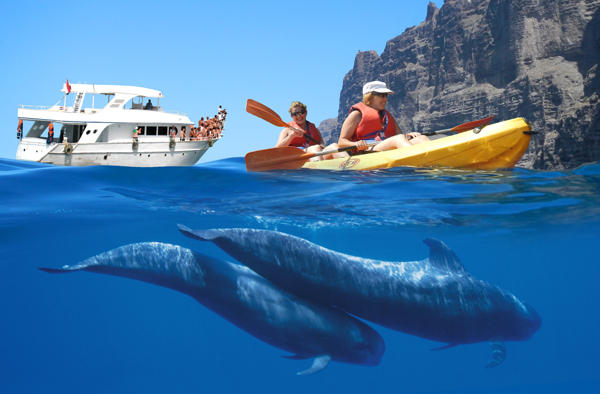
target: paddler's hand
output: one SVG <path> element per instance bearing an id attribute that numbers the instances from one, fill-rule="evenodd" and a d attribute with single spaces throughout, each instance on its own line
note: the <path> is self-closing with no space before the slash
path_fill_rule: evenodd
<path id="1" fill-rule="evenodd" d="M 421 135 L 421 133 L 415 132 L 410 132 L 412 133 L 407 133 L 406 136 L 407 139 L 410 140 L 417 137 Z"/>
<path id="2" fill-rule="evenodd" d="M 357 150 L 362 151 L 368 148 L 367 144 L 365 140 L 358 140 L 355 145 Z"/>
<path id="3" fill-rule="evenodd" d="M 295 130 L 290 128 L 288 128 L 288 133 L 287 138 L 293 139 L 293 138 L 297 137 L 301 137 L 303 136 L 303 132 L 299 130 Z"/>

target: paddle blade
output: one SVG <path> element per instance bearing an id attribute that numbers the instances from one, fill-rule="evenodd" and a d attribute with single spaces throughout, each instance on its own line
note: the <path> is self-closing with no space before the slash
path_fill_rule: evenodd
<path id="1" fill-rule="evenodd" d="M 246 167 L 248 172 L 259 172 L 272 170 L 293 169 L 301 168 L 309 159 L 317 155 L 314 153 L 306 153 L 301 149 L 294 147 L 281 147 L 277 148 L 274 148 L 250 152 L 245 156 Z"/>
<path id="2" fill-rule="evenodd" d="M 281 119 L 277 113 L 276 113 L 268 107 L 258 102 L 248 98 L 247 102 L 246 111 L 251 114 L 256 116 L 274 125 L 284 127 L 288 127 L 288 124 Z"/>
<path id="3" fill-rule="evenodd" d="M 463 124 L 462 124 L 451 129 L 451 131 L 460 133 L 466 131 L 471 130 L 477 127 L 489 124 L 494 117 L 493 115 L 489 117 L 484 119 L 474 121 Z"/>

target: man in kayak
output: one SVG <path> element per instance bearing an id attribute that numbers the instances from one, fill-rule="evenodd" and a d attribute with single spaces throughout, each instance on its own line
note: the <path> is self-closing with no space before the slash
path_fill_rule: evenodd
<path id="1" fill-rule="evenodd" d="M 294 146 L 302 149 L 308 153 L 317 153 L 323 151 L 324 146 L 322 137 L 320 132 L 315 125 L 307 121 L 307 109 L 306 105 L 298 101 L 294 101 L 289 108 L 289 112 L 293 120 L 287 124 L 292 127 L 282 129 L 275 147 L 279 147 Z M 313 159 L 321 160 L 340 157 L 344 157 L 345 153 L 337 153 L 332 155 L 318 156 Z M 326 150 L 338 150 L 338 144 L 332 144 L 327 146 Z"/>
<path id="2" fill-rule="evenodd" d="M 341 148 L 356 145 L 358 151 L 380 151 L 397 149 L 429 141 L 427 137 L 415 132 L 404 135 L 396 121 L 390 113 L 385 108 L 389 94 L 394 94 L 384 82 L 374 81 L 366 83 L 363 87 L 363 101 L 351 107 L 350 114 L 343 123 L 338 143 Z M 368 147 L 368 143 L 377 145 Z"/>

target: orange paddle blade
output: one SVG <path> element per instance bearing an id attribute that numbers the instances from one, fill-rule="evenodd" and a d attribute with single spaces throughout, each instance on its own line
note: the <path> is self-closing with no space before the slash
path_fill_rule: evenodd
<path id="1" fill-rule="evenodd" d="M 461 132 L 471 130 L 479 126 L 485 125 L 489 124 L 494 117 L 493 115 L 487 118 L 462 124 L 451 129 L 451 131 L 456 132 Z"/>
<path id="2" fill-rule="evenodd" d="M 278 148 L 274 148 L 250 152 L 245 157 L 246 168 L 248 172 L 257 172 L 273 170 L 290 169 L 296 169 L 300 168 L 311 158 L 317 155 L 314 153 L 306 153 L 301 149 L 294 147 L 280 147 Z"/>
<path id="3" fill-rule="evenodd" d="M 258 102 L 248 98 L 246 109 L 247 112 L 256 116 L 274 125 L 284 127 L 290 126 L 280 118 L 280 116 L 268 107 Z"/>

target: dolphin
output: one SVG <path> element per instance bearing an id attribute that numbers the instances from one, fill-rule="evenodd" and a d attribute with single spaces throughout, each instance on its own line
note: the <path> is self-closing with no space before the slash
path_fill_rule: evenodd
<path id="1" fill-rule="evenodd" d="M 316 357 L 312 366 L 298 375 L 312 374 L 321 371 L 332 361 L 368 366 L 378 365 L 386 347 L 381 336 L 368 325 L 338 309 L 305 300 L 280 289 L 248 268 L 210 257 L 179 246 L 160 243 L 137 243 L 124 246 L 90 258 L 74 266 L 64 266 L 60 269 L 44 268 L 39 269 L 51 273 L 64 273 L 81 270 L 133 279 L 169 288 L 188 295 L 206 307 L 261 341 L 293 354 L 284 358 L 305 359 Z"/>
<path id="2" fill-rule="evenodd" d="M 195 230 L 179 225 L 180 231 L 185 235 L 194 239 L 212 242 L 231 256 L 281 288 L 306 299 L 340 308 L 348 313 L 397 331 L 449 344 L 435 350 L 490 340 L 493 352 L 492 359 L 485 367 L 489 368 L 499 365 L 506 356 L 504 341 L 521 341 L 529 339 L 541 326 L 541 319 L 535 310 L 508 292 L 469 275 L 455 253 L 442 242 L 434 239 L 423 240 L 430 250 L 429 257 L 421 261 L 405 262 L 382 261 L 352 256 L 327 249 L 300 238 L 275 231 L 251 229 L 223 229 Z"/>

